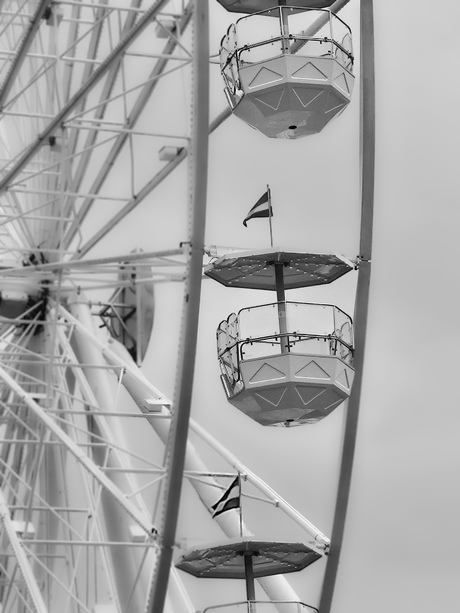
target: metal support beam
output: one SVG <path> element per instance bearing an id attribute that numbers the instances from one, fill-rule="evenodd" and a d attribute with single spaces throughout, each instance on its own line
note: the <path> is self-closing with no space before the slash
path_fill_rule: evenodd
<path id="1" fill-rule="evenodd" d="M 45 12 L 52 3 L 53 0 L 41 0 L 36 10 L 34 15 L 30 21 L 29 26 L 25 32 L 5 79 L 0 90 L 0 111 L 2 110 L 8 95 L 10 92 L 19 71 L 30 47 L 33 41 L 35 35 L 39 28 Z"/>
<path id="2" fill-rule="evenodd" d="M 102 18 L 104 12 L 111 12 L 112 8 L 107 6 L 107 0 L 104 0 L 104 6 L 100 7 L 95 16 L 95 30 L 92 31 L 90 44 L 86 58 L 90 61 L 84 67 L 82 82 L 85 82 L 89 77 L 93 68 L 92 65 L 96 58 L 100 35 L 105 24 Z M 91 155 L 90 152 L 97 136 L 97 130 L 93 133 L 89 133 L 83 149 L 84 152 L 80 158 L 77 169 L 73 174 L 73 178 L 72 183 L 69 187 L 71 191 L 79 192 L 85 171 Z M 119 73 L 122 57 L 118 61 L 113 63 L 109 71 L 100 95 L 100 99 L 103 103 L 97 109 L 95 115 L 95 119 L 102 119 L 105 113 L 107 102 L 111 97 L 114 85 Z M 134 24 L 137 16 L 135 12 L 131 12 L 127 14 L 120 37 L 124 37 Z M 70 136 L 67 148 L 69 152 L 74 153 L 78 139 L 78 130 L 73 130 Z M 84 107 L 86 101 L 84 98 L 80 105 L 75 109 L 78 114 Z M 132 4 L 136 7 L 140 6 L 142 0 L 136 0 Z M 73 7 L 74 9 L 79 10 L 79 7 Z M 64 56 L 61 60 L 65 62 Z M 68 214 L 66 209 L 64 214 Z M 76 61 L 72 58 L 71 62 Z M 70 80 L 68 84 L 70 87 Z"/>
<path id="3" fill-rule="evenodd" d="M 149 535 L 155 532 L 155 528 L 152 523 L 147 520 L 145 516 L 114 484 L 105 474 L 82 450 L 63 430 L 30 395 L 25 392 L 21 386 L 4 369 L 0 367 L 0 378 L 10 389 L 14 391 L 23 402 L 40 421 L 51 432 L 52 436 L 61 442 L 65 447 L 75 458 L 93 477 L 101 486 L 117 500 L 119 504 L 144 531 Z"/>
<path id="4" fill-rule="evenodd" d="M 189 160 L 190 194 L 190 254 L 183 312 L 183 333 L 180 346 L 172 422 L 170 446 L 167 450 L 167 470 L 165 488 L 164 514 L 160 532 L 161 536 L 159 556 L 147 603 L 146 610 L 150 613 L 161 613 L 164 607 L 172 559 L 179 509 L 185 460 L 193 387 L 200 302 L 206 215 L 207 178 L 209 123 L 209 6 L 207 0 L 195 0 L 193 26 L 193 96 L 192 139 Z"/>
<path id="5" fill-rule="evenodd" d="M 136 613 L 142 609 L 149 580 L 149 572 L 154 560 L 143 551 L 137 551 L 130 549 L 121 557 L 113 547 L 109 549 L 118 597 L 122 610 L 128 613 Z M 90 427 L 97 436 L 116 443 L 115 447 L 107 458 L 105 448 L 93 448 L 92 455 L 97 465 L 110 475 L 110 479 L 122 491 L 127 492 L 137 490 L 139 486 L 132 473 L 130 458 L 120 453 L 119 449 L 127 449 L 126 430 L 118 419 L 104 418 L 96 414 L 92 418 Z M 103 366 L 105 362 L 100 350 L 88 341 L 86 336 L 76 329 L 71 337 L 77 356 L 81 362 L 86 379 L 102 414 L 114 409 L 114 397 L 112 383 L 109 377 L 110 373 L 100 368 L 94 368 L 93 365 Z M 100 502 L 106 533 L 111 542 L 129 542 L 130 526 L 131 520 L 112 497 L 102 492 Z M 97 331 L 89 306 L 81 295 L 68 306 L 74 315 L 92 335 L 96 335 Z M 136 505 L 148 521 L 150 514 L 141 496 L 135 496 Z"/>
<path id="6" fill-rule="evenodd" d="M 21 540 L 18 536 L 10 516 L 9 509 L 2 490 L 0 488 L 0 518 L 16 558 L 17 562 L 26 585 L 26 588 L 32 602 L 34 609 L 37 613 L 48 613 L 48 608 L 44 601 L 39 587 L 36 581 L 35 575 L 31 567 L 26 553 Z M 7 553 L 2 550 L 2 557 Z"/>
<path id="7" fill-rule="evenodd" d="M 164 179 L 168 177 L 175 168 L 188 157 L 188 149 L 184 147 L 179 150 L 174 158 L 164 166 L 164 168 L 155 175 L 119 212 L 112 216 L 109 222 L 93 235 L 93 237 L 85 243 L 71 259 L 72 260 L 78 259 L 82 257 L 95 246 L 119 223 L 143 201 Z M 209 126 L 209 135 L 227 119 L 231 115 L 231 109 L 226 107 Z"/>
<path id="8" fill-rule="evenodd" d="M 357 431 L 363 373 L 371 265 L 374 194 L 375 140 L 375 84 L 373 0 L 361 0 L 361 51 L 360 55 L 361 75 L 361 124 L 360 145 L 361 167 L 361 198 L 362 204 L 360 242 L 360 251 L 355 316 L 355 348 L 354 361 L 355 375 L 346 413 L 341 464 L 335 512 L 331 541 L 331 548 L 324 579 L 319 609 L 321 613 L 330 613 L 342 546 L 350 489 Z"/>
<path id="9" fill-rule="evenodd" d="M 36 139 L 18 158 L 16 162 L 13 166 L 6 174 L 0 182 L 0 193 L 8 189 L 9 184 L 21 171 L 34 156 L 43 144 L 61 125 L 74 109 L 81 101 L 102 78 L 110 68 L 112 64 L 118 60 L 130 45 L 144 30 L 147 26 L 151 24 L 152 20 L 168 0 L 157 0 L 144 14 L 128 33 L 119 42 L 113 50 L 69 101 L 51 121 L 45 129 L 38 135 Z"/>
<path id="10" fill-rule="evenodd" d="M 88 269 L 109 264 L 117 264 L 124 265 L 128 263 L 139 262 L 139 261 L 146 262 L 149 260 L 166 258 L 184 254 L 184 250 L 182 248 L 169 250 L 153 252 L 138 252 L 122 255 L 84 260 L 72 261 L 51 262 L 28 267 L 27 272 L 33 271 L 34 272 L 39 271 L 43 272 L 50 271 L 55 272 L 59 270 Z M 3 277 L 20 273 L 24 273 L 24 267 L 5 269 L 0 272 Z M 181 265 L 178 261 L 177 266 Z"/>
<path id="11" fill-rule="evenodd" d="M 135 125 L 157 85 L 159 81 L 158 77 L 163 73 L 177 45 L 177 39 L 170 36 L 163 50 L 165 57 L 157 61 L 148 79 L 147 83 L 143 88 L 136 101 L 124 126 L 131 128 Z M 90 193 L 98 193 L 105 181 L 130 134 L 125 133 L 119 135 L 107 157 L 95 181 L 90 189 Z M 79 230 L 81 224 L 94 201 L 94 197 L 88 197 L 83 202 L 72 224 L 69 228 L 63 240 L 63 248 L 67 248 Z M 90 160 L 90 152 L 81 157 L 72 186 L 72 191 L 78 191 Z M 183 31 L 187 26 L 190 20 L 192 11 L 190 2 L 179 23 L 179 30 Z M 90 147 L 96 141 L 97 131 L 89 133 L 85 147 Z M 96 111 L 96 118 L 102 118 L 105 111 L 106 105 L 102 105 Z M 106 91 L 104 91 L 101 100 L 108 100 L 111 90 L 106 87 Z M 115 81 L 116 71 L 112 70 L 111 80 Z M 69 209 L 69 203 L 65 206 Z"/>

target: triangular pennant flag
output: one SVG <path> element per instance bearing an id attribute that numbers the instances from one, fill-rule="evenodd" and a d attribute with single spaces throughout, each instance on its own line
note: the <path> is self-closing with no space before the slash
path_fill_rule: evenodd
<path id="1" fill-rule="evenodd" d="M 214 518 L 222 513 L 231 509 L 240 508 L 240 498 L 241 492 L 240 483 L 240 479 L 239 474 L 229 487 L 224 493 L 220 499 L 211 507 L 214 511 L 212 517 Z"/>
<path id="2" fill-rule="evenodd" d="M 253 218 L 264 217 L 273 217 L 273 212 L 271 204 L 270 189 L 267 190 L 259 199 L 256 203 L 250 210 L 243 222 L 243 226 L 247 227 L 247 221 Z"/>

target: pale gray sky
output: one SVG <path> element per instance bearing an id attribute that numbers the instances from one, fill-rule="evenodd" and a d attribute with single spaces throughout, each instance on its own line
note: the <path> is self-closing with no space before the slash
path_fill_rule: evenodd
<path id="1" fill-rule="evenodd" d="M 460 414 L 456 390 L 458 332 L 456 308 L 458 281 L 454 252 L 458 229 L 459 158 L 458 151 L 460 89 L 457 62 L 457 29 L 460 7 L 454 0 L 435 5 L 425 0 L 413 3 L 390 0 L 375 0 L 377 95 L 377 152 L 374 249 L 366 363 L 355 467 L 346 533 L 333 608 L 333 613 L 456 612 L 459 600 L 458 563 L 460 496 L 458 491 Z M 354 256 L 358 253 L 359 193 L 358 136 L 359 125 L 359 80 L 350 107 L 320 134 L 293 142 L 269 140 L 232 117 L 211 137 L 207 244 L 260 247 L 269 244 L 266 220 L 254 220 L 244 229 L 241 221 L 269 182 L 273 195 L 275 244 Z M 193 415 L 327 534 L 331 528 L 343 407 L 319 424 L 289 430 L 265 429 L 247 419 L 226 402 L 218 377 L 214 335 L 217 324 L 235 309 L 272 300 L 267 293 L 225 289 L 208 280 L 204 284 Z M 174 312 L 178 321 L 180 297 L 178 289 L 164 286 L 157 291 L 157 319 L 146 369 L 153 382 L 172 394 L 173 376 L 165 358 L 174 355 L 175 336 L 163 328 Z M 346 279 L 326 289 L 293 292 L 289 298 L 309 301 L 334 302 L 352 314 L 354 278 Z M 312 568 L 290 578 L 304 601 L 316 605 L 321 573 Z M 213 4 L 213 37 L 215 46 L 232 19 Z M 358 3 L 353 0 L 341 15 L 352 26 L 357 56 L 359 46 Z M 220 82 L 215 74 L 212 83 L 213 110 L 216 114 L 225 103 Z M 200 581 L 197 606 L 211 605 L 206 579 Z M 243 586 L 231 587 L 237 600 L 244 595 Z M 174 193 L 173 177 L 163 193 Z M 208 536 L 197 528 L 197 538 Z"/>

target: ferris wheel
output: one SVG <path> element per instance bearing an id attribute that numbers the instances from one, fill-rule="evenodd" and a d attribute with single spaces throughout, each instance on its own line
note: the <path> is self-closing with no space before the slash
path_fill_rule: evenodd
<path id="1" fill-rule="evenodd" d="M 318 133 L 347 107 L 352 95 L 354 54 L 350 29 L 337 13 L 347 0 L 273 3 L 260 0 L 216 3 L 210 8 L 207 1 L 77 0 L 9 0 L 0 6 L 0 415 L 0 603 L 2 612 L 172 613 L 198 610 L 301 613 L 330 611 L 350 479 L 362 367 L 371 247 L 373 154 L 372 67 L 372 2 L 361 2 L 361 32 L 363 84 L 363 205 L 361 245 L 358 259 L 284 249 L 238 251 L 205 247 L 208 138 L 232 113 L 267 137 L 292 140 Z M 190 416 L 203 268 L 207 278 L 225 285 L 276 291 L 275 303 L 244 309 L 234 317 L 218 313 L 217 348 L 223 386 L 222 395 L 262 431 L 269 425 L 308 428 L 348 400 L 344 450 L 332 539 Z M 338 307 L 286 301 L 285 290 L 328 284 L 359 268 L 354 341 L 351 318 Z M 246 578 L 246 598 L 198 598 L 187 572 L 198 577 Z M 167 284 L 180 288 L 175 309 L 180 315 L 176 332 L 167 339 L 157 326 L 153 295 Z M 173 394 L 155 388 L 155 373 L 140 368 L 149 348 L 161 336 L 159 355 L 175 375 Z M 314 600 L 303 602 L 284 575 L 317 563 L 323 568 Z M 209 8 L 226 20 L 217 55 L 209 42 Z M 257 505 L 268 507 L 268 532 L 296 536 L 264 540 L 258 536 Z M 201 543 L 187 515 L 198 517 L 216 544 Z M 235 482 L 238 488 L 236 509 L 227 508 Z M 270 321 L 270 331 L 250 328 L 260 321 Z M 216 104 L 214 90 L 226 93 Z M 318 328 L 301 328 L 306 319 Z"/>

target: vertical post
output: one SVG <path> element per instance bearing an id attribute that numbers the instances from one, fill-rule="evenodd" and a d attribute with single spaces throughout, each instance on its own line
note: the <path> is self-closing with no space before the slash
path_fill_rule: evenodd
<path id="1" fill-rule="evenodd" d="M 136 281 L 138 280 L 140 268 L 132 267 L 135 272 L 134 285 L 135 290 L 136 310 L 136 340 L 135 338 L 136 346 L 136 365 L 140 366 L 143 358 L 142 353 L 142 343 L 145 333 L 143 323 L 144 323 L 143 318 L 141 296 L 141 292 L 143 289 L 143 285 L 136 285 Z"/>
<path id="2" fill-rule="evenodd" d="M 241 475 L 242 474 L 238 473 L 239 493 L 239 518 L 240 536 L 243 537 L 243 515 L 242 502 L 241 481 Z"/>
<path id="3" fill-rule="evenodd" d="M 281 32 L 283 37 L 282 44 L 282 51 L 286 54 L 290 54 L 290 43 L 288 38 L 289 32 L 289 28 L 287 16 L 287 11 L 283 10 L 286 5 L 286 0 L 279 0 L 279 8 L 281 15 L 280 14 L 281 20 Z"/>
<path id="4" fill-rule="evenodd" d="M 363 376 L 365 341 L 366 335 L 371 263 L 374 192 L 375 138 L 375 78 L 373 0 L 362 0 L 360 10 L 361 50 L 360 54 L 361 74 L 361 122 L 360 145 L 361 169 L 361 210 L 360 257 L 355 314 L 355 345 L 354 364 L 355 372 L 353 384 L 347 407 L 342 448 L 342 455 L 336 504 L 331 540 L 331 547 L 324 578 L 319 608 L 322 613 L 330 613 L 343 539 L 352 473 L 354 453 L 356 442 L 362 380 Z"/>
<path id="5" fill-rule="evenodd" d="M 278 316 L 281 345 L 281 353 L 289 353 L 289 340 L 287 336 L 286 306 L 284 280 L 284 270 L 283 272 L 284 264 L 281 262 L 274 262 L 275 272 L 275 278 L 277 295 L 278 311 Z"/>
<path id="6" fill-rule="evenodd" d="M 209 8 L 207 0 L 194 0 L 193 33 L 193 103 L 192 138 L 189 153 L 190 203 L 191 207 L 190 226 L 190 252 L 182 318 L 183 323 L 176 380 L 176 389 L 171 427 L 170 445 L 168 450 L 164 508 L 159 534 L 161 539 L 159 556 L 146 606 L 146 613 L 163 613 L 174 547 L 185 460 L 196 354 L 199 308 L 200 304 L 206 211 L 207 175 L 209 121 Z"/>
<path id="7" fill-rule="evenodd" d="M 245 577 L 246 585 L 246 590 L 247 600 L 250 602 L 255 600 L 254 572 L 253 571 L 253 552 L 251 551 L 249 552 L 244 552 Z"/>
<path id="8" fill-rule="evenodd" d="M 271 193 L 268 183 L 267 185 L 267 192 L 268 204 L 269 220 L 270 238 L 270 242 L 272 249 L 273 247 L 273 241 L 272 220 L 272 212 L 271 197 Z"/>

